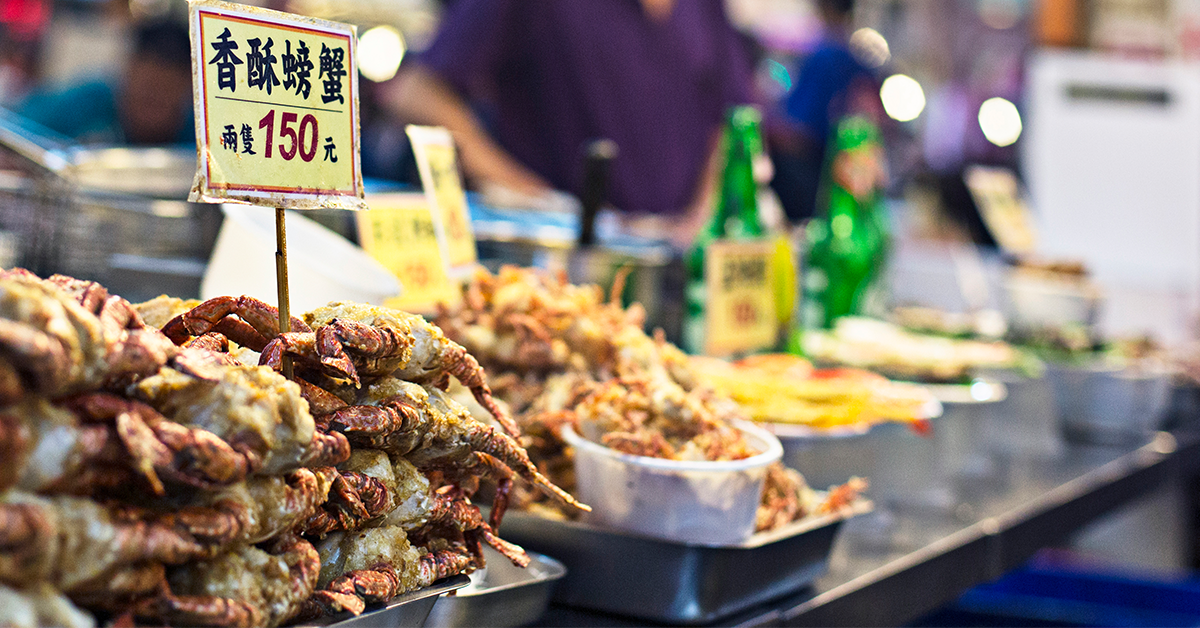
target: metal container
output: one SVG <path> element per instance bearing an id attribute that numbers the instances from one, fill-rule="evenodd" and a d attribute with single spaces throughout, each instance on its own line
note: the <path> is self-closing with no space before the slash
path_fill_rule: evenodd
<path id="1" fill-rule="evenodd" d="M 1127 368 L 1101 360 L 1081 366 L 1048 365 L 1047 377 L 1052 385 L 1060 414 L 1064 437 L 1069 441 L 1107 444 L 1125 444 L 1143 441 L 1158 428 L 1167 409 L 1172 371 L 1162 365 L 1150 365 L 1139 368 Z"/>
<path id="2" fill-rule="evenodd" d="M 381 607 L 368 610 L 358 616 L 340 617 L 333 617 L 322 623 L 309 624 L 305 626 L 327 626 L 341 628 L 421 628 L 441 595 L 465 587 L 471 582 L 467 575 L 459 575 L 439 581 L 428 587 L 415 591 L 399 595 Z"/>
<path id="3" fill-rule="evenodd" d="M 581 221 L 575 213 L 499 209 L 474 203 L 470 207 L 480 261 L 493 270 L 504 264 L 566 270 L 570 281 L 577 284 L 596 284 L 609 291 L 618 270 L 629 268 L 621 300 L 626 304 L 639 303 L 647 310 L 646 325 L 648 329 L 662 328 L 668 340 L 678 343 L 682 334 L 684 271 L 681 255 L 665 242 L 615 232 L 611 222 L 602 219 L 597 227 L 597 240 L 594 246 L 581 247 L 576 243 Z"/>
<path id="4" fill-rule="evenodd" d="M 966 385 L 925 385 L 943 406 L 943 415 L 931 420 L 929 434 L 922 435 L 897 423 L 876 426 L 871 435 L 877 439 L 877 464 L 871 479 L 870 494 L 892 508 L 944 511 L 952 508 L 957 500 L 954 490 L 955 476 L 981 476 L 990 472 L 994 463 L 979 445 L 986 430 L 984 426 L 995 405 L 1007 396 L 1007 388 L 999 382 L 978 380 Z"/>
<path id="5" fill-rule="evenodd" d="M 538 553 L 529 553 L 531 561 L 527 568 L 517 567 L 490 547 L 484 547 L 487 567 L 471 574 L 469 585 L 453 594 L 439 598 L 424 625 L 428 628 L 465 628 L 479 626 L 489 626 L 497 628 L 526 625 L 539 619 L 548 607 L 553 585 L 566 574 L 566 568 L 558 561 Z"/>
<path id="6" fill-rule="evenodd" d="M 879 441 L 872 426 L 864 423 L 824 430 L 803 429 L 799 427 L 780 424 L 769 424 L 763 425 L 778 437 L 784 449 L 783 464 L 800 472 L 811 487 L 823 490 L 835 485 L 844 483 L 852 476 L 869 478 L 875 472 Z"/>
<path id="7" fill-rule="evenodd" d="M 113 292 L 135 301 L 165 293 L 194 298 L 221 221 L 218 207 L 186 202 L 196 166 L 195 150 L 159 148 L 79 148 L 32 129 L 28 122 L 0 109 L 0 152 L 21 158 L 4 160 L 6 170 L 0 171 L 0 241 L 15 241 L 16 249 L 4 265 L 20 264 L 44 276 L 58 272 L 101 282 Z"/>
<path id="8" fill-rule="evenodd" d="M 884 421 L 875 423 L 863 422 L 822 429 L 818 429 L 800 424 L 772 423 L 758 423 L 779 438 L 784 450 L 783 464 L 800 472 L 811 487 L 821 490 L 844 483 L 852 477 L 865 477 L 869 480 L 877 469 L 881 441 L 880 433 L 888 431 L 882 426 L 894 422 Z M 944 414 L 944 408 L 938 400 L 931 398 L 920 413 L 924 420 L 936 420 Z M 896 422 L 910 431 L 914 426 Z"/>
<path id="9" fill-rule="evenodd" d="M 672 624 L 701 624 L 713 622 L 753 606 L 800 590 L 824 573 L 835 537 L 844 519 L 871 510 L 870 502 L 860 500 L 848 512 L 800 521 L 773 532 L 758 534 L 737 545 L 711 546 L 673 542 L 606 529 L 575 522 L 556 521 L 514 511 L 505 517 L 500 535 L 527 548 L 554 556 L 565 564 L 569 572 L 556 588 L 552 599 L 555 603 Z"/>

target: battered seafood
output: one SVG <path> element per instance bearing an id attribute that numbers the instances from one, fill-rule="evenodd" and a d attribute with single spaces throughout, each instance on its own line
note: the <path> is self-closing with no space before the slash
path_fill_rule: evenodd
<path id="1" fill-rule="evenodd" d="M 495 536 L 514 478 L 526 478 L 565 503 L 583 507 L 543 477 L 511 437 L 477 421 L 442 390 L 456 377 L 509 429 L 513 428 L 472 357 L 419 317 L 356 304 L 339 304 L 294 320 L 292 334 L 278 334 L 275 309 L 254 299 L 225 297 L 192 304 L 164 297 L 136 308 L 95 283 L 57 276 L 46 280 L 15 270 L 0 272 L 0 593 L 2 625 L 93 625 L 92 619 L 69 604 L 97 613 L 103 622 L 237 626 L 275 625 L 314 614 L 363 611 L 367 605 L 483 565 L 483 543 L 492 546 L 520 566 L 529 560 L 521 549 Z M 483 476 L 499 484 L 490 522 L 470 500 Z M 289 381 L 275 370 L 286 353 L 296 358 L 296 381 Z M 342 557 L 323 568 L 313 540 Z M 165 329 L 146 326 L 141 313 Z"/>
<path id="2" fill-rule="evenodd" d="M 648 336 L 642 329 L 644 315 L 639 307 L 622 308 L 614 298 L 621 290 L 619 277 L 608 301 L 597 286 L 570 286 L 563 276 L 506 266 L 496 276 L 481 270 L 464 289 L 462 305 L 453 311 L 443 306 L 436 321 L 450 337 L 478 356 L 492 377 L 496 394 L 509 404 L 526 435 L 522 440 L 530 455 L 555 483 L 568 489 L 574 486 L 572 451 L 561 439 L 561 426 L 568 424 L 585 437 L 625 453 L 682 460 L 734 460 L 757 454 L 731 422 L 745 417 L 745 412 L 730 399 L 711 390 L 689 364 L 687 355 L 658 335 Z M 812 492 L 798 475 L 776 463 L 768 475 L 759 522 L 765 528 L 776 527 L 813 512 Z M 544 497 L 518 489 L 513 497 L 516 506 L 548 513 Z M 574 516 L 570 511 L 560 511 L 553 516 Z"/>

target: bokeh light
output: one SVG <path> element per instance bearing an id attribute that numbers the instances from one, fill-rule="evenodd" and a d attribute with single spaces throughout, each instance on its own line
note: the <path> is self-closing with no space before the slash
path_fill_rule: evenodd
<path id="1" fill-rule="evenodd" d="M 926 101 L 923 89 L 915 79 L 903 74 L 895 74 L 886 78 L 881 87 L 880 95 L 886 114 L 897 121 L 906 122 L 916 119 L 925 108 Z"/>
<path id="2" fill-rule="evenodd" d="M 360 35 L 358 44 L 359 72 L 368 79 L 377 82 L 389 80 L 395 75 L 406 51 L 406 47 L 401 33 L 391 26 L 377 26 L 366 31 Z"/>
<path id="3" fill-rule="evenodd" d="M 987 140 L 1000 147 L 1009 146 L 1018 140 L 1023 128 L 1021 117 L 1015 105 L 1004 98 L 995 97 L 987 100 L 980 106 L 978 117 L 979 125 Z"/>
<path id="4" fill-rule="evenodd" d="M 877 68 L 887 63 L 891 58 L 890 48 L 885 38 L 877 31 L 868 27 L 857 29 L 851 36 L 849 42 L 851 49 L 858 60 L 868 67 Z"/>

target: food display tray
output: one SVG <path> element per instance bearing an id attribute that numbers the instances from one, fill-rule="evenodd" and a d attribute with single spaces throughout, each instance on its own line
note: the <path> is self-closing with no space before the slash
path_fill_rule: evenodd
<path id="1" fill-rule="evenodd" d="M 673 624 L 706 624 L 767 601 L 797 591 L 825 572 L 829 554 L 843 520 L 872 510 L 868 500 L 860 500 L 841 513 L 805 519 L 772 532 L 757 534 L 737 545 L 714 546 L 674 542 L 601 528 L 583 523 L 551 520 L 520 512 L 510 512 L 505 516 L 501 536 L 531 550 L 553 556 L 564 563 L 569 572 L 554 589 L 554 603 Z"/>
<path id="2" fill-rule="evenodd" d="M 311 625 L 344 628 L 418 628 L 422 627 L 439 597 L 446 593 L 468 586 L 470 579 L 465 575 L 459 575 L 441 580 L 428 587 L 400 595 L 383 605 L 375 608 L 368 607 L 366 611 L 358 616 L 334 617 L 325 622 Z"/>
<path id="3" fill-rule="evenodd" d="M 471 584 L 451 595 L 443 596 L 437 600 L 424 625 L 428 628 L 462 628 L 478 626 L 490 626 L 498 628 L 525 625 L 540 618 L 548 606 L 553 585 L 566 574 L 566 568 L 558 561 L 543 555 L 530 552 L 530 565 L 524 569 L 514 566 L 510 561 L 489 547 L 485 547 L 486 567 L 471 574 Z"/>

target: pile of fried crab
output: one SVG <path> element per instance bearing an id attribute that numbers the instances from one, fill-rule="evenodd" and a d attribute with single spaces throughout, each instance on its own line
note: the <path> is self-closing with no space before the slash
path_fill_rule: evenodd
<path id="1" fill-rule="evenodd" d="M 495 535 L 514 485 L 532 487 L 565 509 L 587 510 L 539 472 L 521 445 L 515 422 L 493 396 L 478 361 L 420 316 L 360 304 L 336 303 L 292 319 L 289 333 L 280 333 L 276 309 L 250 297 L 221 297 L 197 304 L 164 297 L 135 306 L 95 283 L 57 275 L 46 280 L 18 268 L 0 274 L 0 626 L 182 625 L 266 626 L 354 614 L 406 592 L 482 566 L 485 543 L 519 566 L 529 562 L 525 552 Z M 452 380 L 499 425 L 478 420 L 447 392 Z M 487 518 L 472 501 L 483 479 L 493 503 Z M 285 360 L 295 365 L 292 380 L 281 375 Z"/>
<path id="2" fill-rule="evenodd" d="M 441 308 L 435 322 L 451 339 L 463 345 L 486 369 L 496 397 L 506 403 L 524 435 L 522 441 L 534 462 L 558 485 L 570 490 L 575 486 L 572 449 L 561 439 L 561 427 L 571 424 L 577 433 L 600 433 L 599 443 L 628 454 L 680 460 L 735 460 L 756 454 L 735 424 L 748 417 L 736 403 L 705 385 L 681 350 L 666 341 L 659 330 L 652 337 L 644 332 L 645 311 L 636 303 L 626 309 L 618 301 L 626 276 L 619 272 L 608 299 L 597 285 L 570 285 L 562 274 L 508 266 L 494 274 L 482 269 L 464 287 L 460 305 Z M 757 519 L 757 531 L 773 530 L 813 514 L 831 513 L 850 507 L 867 485 L 859 477 L 821 492 L 809 487 L 799 473 L 777 462 L 769 468 Z M 576 517 L 578 511 L 521 486 L 512 495 L 513 506 L 552 518 Z M 456 397 L 471 405 L 465 390 L 451 388 Z M 587 421 L 592 429 L 579 429 Z"/>

